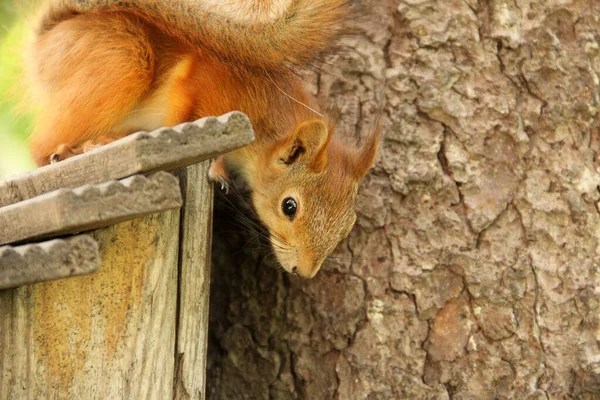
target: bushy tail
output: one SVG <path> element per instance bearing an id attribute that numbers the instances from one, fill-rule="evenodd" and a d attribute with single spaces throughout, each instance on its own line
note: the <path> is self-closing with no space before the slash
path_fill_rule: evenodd
<path id="1" fill-rule="evenodd" d="M 37 34 L 42 34 L 61 21 L 82 13 L 105 12 L 124 12 L 133 14 L 151 23 L 173 37 L 193 46 L 205 49 L 227 62 L 272 70 L 305 65 L 331 48 L 337 38 L 344 33 L 344 22 L 354 14 L 354 0 L 153 0 L 46 0 Z"/>

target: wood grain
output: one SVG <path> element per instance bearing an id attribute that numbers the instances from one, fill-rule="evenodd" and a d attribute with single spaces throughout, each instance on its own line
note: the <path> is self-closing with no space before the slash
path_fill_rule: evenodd
<path id="1" fill-rule="evenodd" d="M 182 202 L 178 179 L 169 173 L 160 171 L 148 178 L 138 175 L 119 181 L 111 181 L 96 185 L 86 185 L 76 189 L 63 189 L 12 205 L 0 208 L 0 245 L 45 237 L 78 232 L 100 228 L 153 213 L 179 207 Z"/>
<path id="2" fill-rule="evenodd" d="M 28 284 L 87 274 L 96 271 L 100 266 L 100 257 L 96 241 L 88 235 L 81 235 L 62 240 L 58 239 L 45 242 L 16 247 L 6 246 L 0 247 L 0 289 L 13 288 Z"/>
<path id="3" fill-rule="evenodd" d="M 185 200 L 185 206 L 182 210 L 179 292 L 179 308 L 176 350 L 176 369 L 174 398 L 179 400 L 188 399 L 201 400 L 205 398 L 206 363 L 208 331 L 212 229 L 213 205 L 213 186 L 206 179 L 210 162 L 205 162 L 201 164 L 188 167 L 182 182 L 182 188 Z"/>
<path id="4" fill-rule="evenodd" d="M 0 208 L 62 188 L 74 188 L 86 184 L 95 184 L 128 177 L 136 174 L 161 170 L 171 170 L 203 161 L 246 145 L 253 141 L 254 137 L 250 122 L 246 116 L 239 112 L 232 112 L 219 117 L 206 117 L 195 122 L 185 123 L 172 128 L 162 128 L 151 133 L 141 132 L 126 137 L 85 154 L 14 177 L 0 183 Z"/>
<path id="5" fill-rule="evenodd" d="M 174 210 L 123 223 L 92 233 L 99 245 L 103 266 L 96 274 L 43 283 L 0 292 L 0 397 L 8 399 L 169 399 L 173 397 L 177 299 L 177 276 L 180 210 Z"/>

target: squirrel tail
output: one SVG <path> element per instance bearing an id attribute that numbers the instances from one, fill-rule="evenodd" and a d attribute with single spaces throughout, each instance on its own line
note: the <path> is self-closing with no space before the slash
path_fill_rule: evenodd
<path id="1" fill-rule="evenodd" d="M 194 47 L 205 49 L 228 63 L 277 71 L 309 64 L 332 47 L 336 39 L 345 33 L 344 22 L 356 13 L 356 0 L 142 0 L 47 0 L 36 32 L 40 36 L 62 21 L 83 13 L 106 12 L 122 12 L 135 15 L 156 26 L 167 34 Z"/>

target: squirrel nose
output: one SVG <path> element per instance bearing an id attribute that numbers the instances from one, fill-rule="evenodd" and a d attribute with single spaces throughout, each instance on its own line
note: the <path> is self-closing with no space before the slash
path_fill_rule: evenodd
<path id="1" fill-rule="evenodd" d="M 280 264 L 288 273 L 305 278 L 310 278 L 314 277 L 318 270 L 319 270 L 324 258 L 319 261 L 315 261 L 315 257 L 310 254 L 306 257 L 299 257 L 293 253 L 280 253 L 275 247 L 275 253 Z"/>
<path id="2" fill-rule="evenodd" d="M 300 263 L 300 268 L 296 266 L 292 269 L 292 273 L 307 279 L 313 278 L 319 270 L 321 266 L 322 262 L 311 262 L 306 264 Z"/>

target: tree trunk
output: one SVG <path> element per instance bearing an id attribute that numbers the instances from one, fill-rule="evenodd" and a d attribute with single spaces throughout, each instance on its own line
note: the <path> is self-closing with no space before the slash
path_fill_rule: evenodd
<path id="1" fill-rule="evenodd" d="M 385 140 L 377 165 L 363 183 L 357 201 L 359 220 L 351 235 L 313 280 L 302 280 L 285 275 L 261 250 L 244 249 L 244 234 L 218 233 L 237 229 L 237 223 L 217 214 L 212 299 L 208 394 L 210 399 L 395 399 L 598 398 L 600 391 L 600 332 L 599 183 L 600 3 L 596 0 L 373 0 L 367 5 L 373 14 L 358 24 L 363 32 L 338 57 L 331 58 L 320 74 L 314 76 L 314 89 L 342 107 L 341 135 L 367 134 L 382 104 Z"/>

